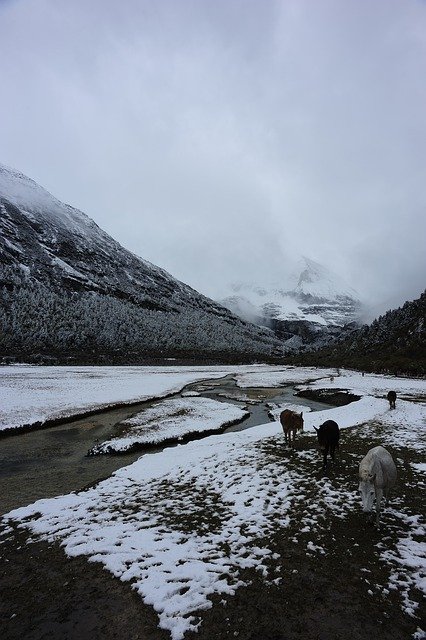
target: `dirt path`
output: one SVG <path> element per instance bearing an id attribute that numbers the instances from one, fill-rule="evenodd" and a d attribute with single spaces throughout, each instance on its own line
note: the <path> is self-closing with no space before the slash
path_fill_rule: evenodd
<path id="1" fill-rule="evenodd" d="M 382 551 L 394 551 L 397 541 L 407 533 L 408 525 L 397 514 L 403 508 L 407 513 L 420 514 L 425 512 L 424 495 L 416 483 L 410 462 L 422 460 L 419 454 L 404 448 L 392 449 L 393 456 L 398 459 L 399 483 L 392 502 L 395 507 L 385 511 L 380 531 L 367 524 L 360 510 L 356 490 L 357 462 L 369 447 L 376 444 L 381 425 L 373 422 L 368 428 L 344 430 L 342 439 L 342 457 L 324 478 L 320 458 L 314 450 L 312 438 L 301 438 L 297 443 L 296 452 L 284 449 L 281 436 L 260 441 L 265 466 L 295 468 L 303 474 L 303 492 L 307 499 L 297 503 L 290 526 L 278 530 L 268 541 L 268 546 L 280 556 L 270 568 L 279 579 L 265 582 L 257 570 L 246 571 L 241 577 L 248 583 L 232 596 L 213 598 L 213 608 L 200 613 L 202 621 L 198 634 L 188 633 L 185 640 L 220 640 L 227 638 L 256 640 L 409 640 L 426 617 L 426 609 L 420 593 L 409 583 L 400 590 L 389 588 L 391 573 L 399 568 L 382 559 Z M 28 543 L 28 533 L 16 530 L 9 532 L 0 547 L 1 586 L 0 603 L 1 626 L 6 639 L 40 640 L 44 638 L 87 640 L 137 639 L 158 640 L 169 638 L 169 634 L 159 629 L 157 615 L 131 589 L 129 584 L 120 582 L 96 563 L 89 563 L 83 558 L 67 559 L 58 544 L 43 542 Z M 413 618 L 403 611 L 403 605 L 406 596 L 419 604 Z M 336 490 L 336 509 L 329 510 L 330 490 Z"/>

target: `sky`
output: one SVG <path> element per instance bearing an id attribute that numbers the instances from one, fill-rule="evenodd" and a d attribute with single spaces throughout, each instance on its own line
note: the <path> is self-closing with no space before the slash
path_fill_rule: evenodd
<path id="1" fill-rule="evenodd" d="M 426 286 L 426 6 L 425 0 L 123 0 L 0 0 L 0 161 L 27 174 L 61 200 L 79 208 L 127 248 L 211 297 L 220 298 L 233 281 L 247 281 L 262 284 L 282 281 L 298 257 L 304 255 L 330 268 L 358 291 L 363 301 L 382 311 L 419 296 Z"/>

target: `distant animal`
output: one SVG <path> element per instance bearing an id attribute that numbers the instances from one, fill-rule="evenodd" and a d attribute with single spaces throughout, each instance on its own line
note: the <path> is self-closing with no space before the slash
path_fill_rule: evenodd
<path id="1" fill-rule="evenodd" d="M 291 436 L 293 433 L 293 444 L 297 431 L 303 431 L 303 412 L 299 413 L 293 411 L 286 408 L 280 415 L 280 422 L 282 426 L 285 438 L 285 442 L 291 446 L 292 442 Z"/>
<path id="2" fill-rule="evenodd" d="M 331 376 L 330 378 L 330 382 L 333 383 L 334 381 L 334 376 Z"/>
<path id="3" fill-rule="evenodd" d="M 395 409 L 396 399 L 396 392 L 392 390 L 393 391 L 389 391 L 387 395 L 387 400 L 389 401 L 390 409 Z"/>
<path id="4" fill-rule="evenodd" d="M 374 499 L 376 500 L 376 525 L 379 526 L 379 520 L 382 498 L 384 494 L 387 504 L 390 489 L 395 485 L 397 477 L 397 472 L 395 464 L 390 453 L 383 446 L 376 446 L 368 451 L 366 455 L 361 461 L 359 467 L 359 489 L 361 496 L 363 511 L 372 515 Z"/>
<path id="5" fill-rule="evenodd" d="M 334 462 L 335 452 L 339 447 L 340 431 L 337 423 L 332 420 L 327 420 L 318 428 L 314 427 L 317 433 L 319 446 L 323 453 L 323 468 L 326 469 L 327 465 L 327 456 L 329 452 Z"/>

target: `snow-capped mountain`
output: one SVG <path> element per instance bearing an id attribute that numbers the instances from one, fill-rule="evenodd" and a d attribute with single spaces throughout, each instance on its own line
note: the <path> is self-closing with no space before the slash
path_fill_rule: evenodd
<path id="1" fill-rule="evenodd" d="M 358 294 L 339 277 L 322 265 L 303 256 L 299 261 L 291 273 L 283 275 L 281 282 L 265 286 L 247 283 L 235 283 L 231 285 L 229 294 L 220 300 L 222 304 L 240 317 L 258 324 L 272 327 L 281 338 L 289 339 L 296 335 L 300 337 L 299 343 L 309 343 L 339 334 L 342 328 L 352 323 L 357 323 L 361 306 Z"/>
<path id="2" fill-rule="evenodd" d="M 279 346 L 272 332 L 250 325 L 235 316 L 227 309 L 174 278 L 167 272 L 126 250 L 82 212 L 61 202 L 28 177 L 0 164 L 0 329 L 0 350 L 4 353 L 34 350 L 44 353 L 50 349 L 56 352 L 69 351 L 77 344 L 79 351 L 89 349 L 119 352 L 131 349 L 133 353 L 160 352 L 169 354 L 175 351 L 186 352 L 271 353 Z"/>

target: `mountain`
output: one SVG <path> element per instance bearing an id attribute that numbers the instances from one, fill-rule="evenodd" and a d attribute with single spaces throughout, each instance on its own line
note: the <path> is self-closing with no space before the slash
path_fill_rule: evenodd
<path id="1" fill-rule="evenodd" d="M 77 360 L 127 362 L 139 361 L 143 355 L 162 355 L 250 357 L 270 355 L 282 351 L 271 331 L 260 329 L 237 318 L 227 309 L 207 298 L 161 269 L 126 250 L 82 212 L 61 202 L 28 177 L 0 164 L 0 354 L 22 357 L 39 354 L 45 359 L 49 353 L 61 361 L 66 357 Z"/>
<path id="2" fill-rule="evenodd" d="M 357 324 L 361 306 L 358 294 L 344 283 L 342 279 L 317 262 L 304 257 L 297 264 L 293 272 L 284 276 L 281 282 L 266 286 L 244 283 L 231 284 L 229 295 L 221 299 L 220 303 L 242 318 L 253 321 L 260 326 L 270 326 L 278 336 L 286 341 L 287 346 L 299 347 L 304 344 L 321 344 L 340 335 L 348 326 L 352 328 Z"/>
<path id="3" fill-rule="evenodd" d="M 391 373 L 408 373 L 416 375 L 426 375 L 426 290 L 419 298 L 413 301 L 407 301 L 402 307 L 390 311 L 376 319 L 372 323 L 352 332 L 346 339 L 312 353 L 306 353 L 297 358 L 299 363 L 323 366 L 336 366 L 349 367 L 369 371 Z"/>

